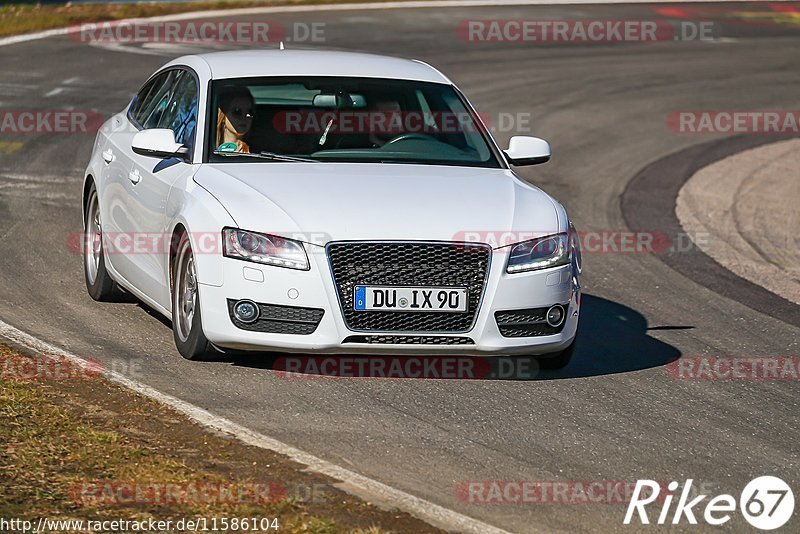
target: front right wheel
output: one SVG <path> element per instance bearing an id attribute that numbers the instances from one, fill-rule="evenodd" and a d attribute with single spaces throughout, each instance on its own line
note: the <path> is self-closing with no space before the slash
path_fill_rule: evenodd
<path id="1" fill-rule="evenodd" d="M 179 240 L 173 264 L 172 287 L 172 319 L 174 339 L 179 352 L 184 358 L 191 360 L 200 360 L 207 359 L 211 353 L 212 347 L 203 333 L 197 281 L 195 266 L 191 245 L 188 235 L 184 233 Z"/>

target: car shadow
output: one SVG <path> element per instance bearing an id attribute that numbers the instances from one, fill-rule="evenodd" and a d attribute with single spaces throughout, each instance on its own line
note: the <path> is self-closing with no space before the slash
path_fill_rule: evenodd
<path id="1" fill-rule="evenodd" d="M 589 294 L 583 294 L 581 317 L 576 350 L 570 363 L 562 369 L 553 371 L 540 369 L 538 361 L 534 357 L 522 356 L 505 357 L 377 356 L 321 355 L 307 354 L 283 354 L 268 352 L 227 352 L 214 359 L 237 366 L 274 371 L 282 376 L 290 375 L 294 379 L 443 379 L 512 380 L 548 380 L 587 377 L 622 373 L 663 366 L 682 356 L 678 349 L 648 335 L 648 325 L 644 316 L 628 306 Z M 408 372 L 405 363 L 408 358 L 416 358 L 423 361 L 422 365 L 413 368 L 414 372 Z M 680 330 L 694 328 L 686 325 L 662 325 L 654 328 L 660 330 Z M 357 365 L 338 363 L 330 365 L 330 361 L 343 362 L 355 359 Z M 452 364 L 454 359 L 467 360 L 467 365 Z M 450 359 L 450 367 L 439 362 Z"/>
<path id="2" fill-rule="evenodd" d="M 586 377 L 622 373 L 663 366 L 680 358 L 681 353 L 676 347 L 647 335 L 652 330 L 684 330 L 693 329 L 692 325 L 662 325 L 649 327 L 646 318 L 634 309 L 616 302 L 589 294 L 583 294 L 581 314 L 576 350 L 571 361 L 565 368 L 555 371 L 542 370 L 535 379 L 554 379 Z"/>

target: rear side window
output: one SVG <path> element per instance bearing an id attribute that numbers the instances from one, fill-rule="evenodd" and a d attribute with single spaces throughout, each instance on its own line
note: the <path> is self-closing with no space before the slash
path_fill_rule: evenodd
<path id="1" fill-rule="evenodd" d="M 134 105 L 131 111 L 132 118 L 141 126 L 145 129 L 157 127 L 162 115 L 167 107 L 170 99 L 173 86 L 182 73 L 182 71 L 176 70 L 170 70 L 157 76 L 147 83 L 137 95 Z"/>

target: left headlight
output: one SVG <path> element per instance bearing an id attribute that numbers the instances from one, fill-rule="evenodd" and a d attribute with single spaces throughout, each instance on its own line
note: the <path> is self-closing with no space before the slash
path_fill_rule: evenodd
<path id="1" fill-rule="evenodd" d="M 272 235 L 231 228 L 224 228 L 223 233 L 223 252 L 224 256 L 258 263 L 300 270 L 309 270 L 310 266 L 307 254 L 301 242 Z"/>
<path id="2" fill-rule="evenodd" d="M 507 273 L 516 273 L 565 265 L 570 262 L 569 244 L 568 235 L 563 233 L 543 237 L 527 241 L 511 246 L 507 267 Z"/>

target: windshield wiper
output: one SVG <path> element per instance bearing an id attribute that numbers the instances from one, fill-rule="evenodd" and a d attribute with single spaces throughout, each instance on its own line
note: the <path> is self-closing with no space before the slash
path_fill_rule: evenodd
<path id="1" fill-rule="evenodd" d="M 277 161 L 305 162 L 317 163 L 320 161 L 313 159 L 279 154 L 271 152 L 262 151 L 258 155 L 264 158 Z"/>
<path id="2" fill-rule="evenodd" d="M 274 161 L 295 162 L 310 162 L 317 163 L 320 161 L 317 160 L 267 152 L 254 153 L 232 152 L 226 152 L 215 150 L 213 154 L 227 157 L 238 156 L 250 157 Z"/>

